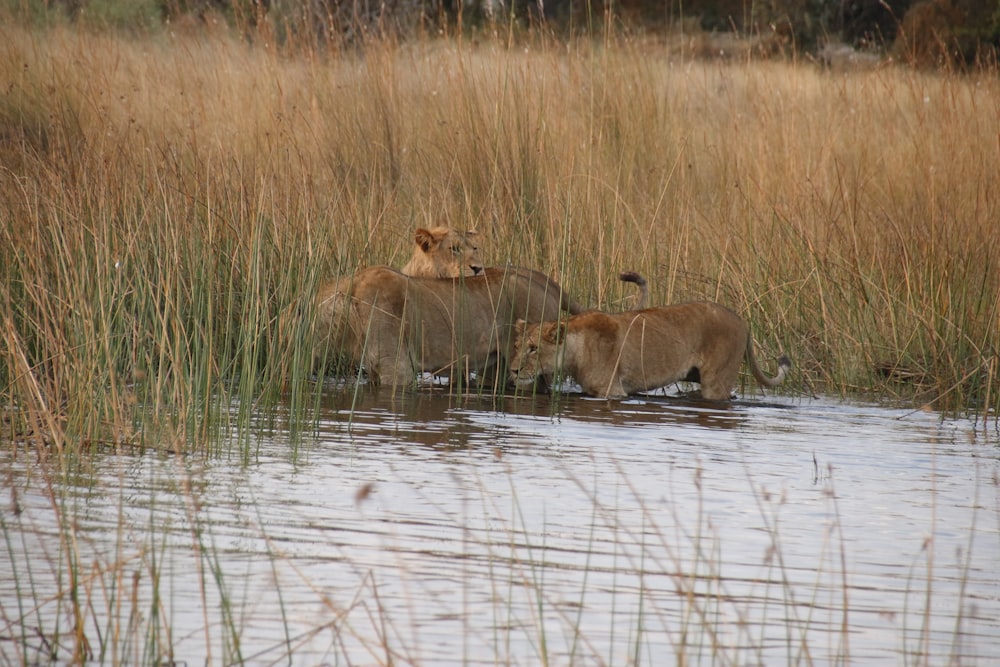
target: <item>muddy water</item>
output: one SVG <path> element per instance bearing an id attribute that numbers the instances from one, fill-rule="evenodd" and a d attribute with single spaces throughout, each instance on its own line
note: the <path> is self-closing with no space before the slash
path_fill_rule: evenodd
<path id="1" fill-rule="evenodd" d="M 931 413 L 821 399 L 757 398 L 722 409 L 656 396 L 616 403 L 582 398 L 480 400 L 430 390 L 407 396 L 330 389 L 307 436 L 294 441 L 283 418 L 268 422 L 250 444 L 248 465 L 236 445 L 216 457 L 108 456 L 73 480 L 52 480 L 34 460 L 3 460 L 11 499 L 3 508 L 4 555 L 0 560 L 0 662 L 36 659 L 57 644 L 69 646 L 73 623 L 67 553 L 76 554 L 81 615 L 95 661 L 141 663 L 168 657 L 185 663 L 503 665 L 1000 664 L 1000 449 L 994 436 Z M 150 655 L 149 645 L 173 645 L 173 656 Z"/>

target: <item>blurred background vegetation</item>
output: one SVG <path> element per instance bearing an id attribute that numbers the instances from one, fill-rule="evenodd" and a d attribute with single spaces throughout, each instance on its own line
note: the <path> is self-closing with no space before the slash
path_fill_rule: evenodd
<path id="1" fill-rule="evenodd" d="M 165 29 L 238 29 L 248 38 L 302 44 L 304 38 L 324 47 L 355 47 L 370 39 L 400 39 L 430 35 L 474 36 L 485 31 L 515 37 L 525 28 L 542 29 L 553 36 L 637 35 L 686 40 L 692 53 L 708 56 L 816 57 L 822 60 L 852 51 L 887 57 L 921 67 L 969 68 L 996 65 L 1000 46 L 1000 0 L 138 0 L 0 0 L 0 7 L 18 19 L 39 22 L 67 21 L 92 27 L 142 31 Z M 727 48 L 735 38 L 742 40 L 738 48 Z"/>

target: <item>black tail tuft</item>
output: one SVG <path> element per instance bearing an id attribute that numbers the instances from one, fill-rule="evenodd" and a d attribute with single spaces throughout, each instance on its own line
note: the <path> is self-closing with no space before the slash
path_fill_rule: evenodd
<path id="1" fill-rule="evenodd" d="M 620 280 L 626 282 L 631 282 L 641 287 L 646 285 L 647 283 L 646 279 L 638 273 L 633 271 L 628 271 L 620 274 Z"/>
<path id="2" fill-rule="evenodd" d="M 640 292 L 639 297 L 634 309 L 637 310 L 642 310 L 646 308 L 648 304 L 648 289 L 646 279 L 637 272 L 629 271 L 620 274 L 620 280 L 636 284 Z"/>

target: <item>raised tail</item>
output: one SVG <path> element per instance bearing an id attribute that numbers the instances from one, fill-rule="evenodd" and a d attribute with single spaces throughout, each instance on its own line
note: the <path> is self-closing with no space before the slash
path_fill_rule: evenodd
<path id="1" fill-rule="evenodd" d="M 792 362 L 786 354 L 782 354 L 778 360 L 778 373 L 774 376 L 769 376 L 760 369 L 755 358 L 754 349 L 754 344 L 752 336 L 748 334 L 747 339 L 746 358 L 752 373 L 757 381 L 761 386 L 772 387 L 779 385 L 785 378 L 792 367 Z"/>
<path id="2" fill-rule="evenodd" d="M 624 282 L 630 282 L 636 284 L 640 291 L 639 299 L 633 310 L 642 310 L 646 308 L 648 303 L 648 288 L 646 279 L 637 272 L 629 271 L 620 274 L 620 280 Z"/>

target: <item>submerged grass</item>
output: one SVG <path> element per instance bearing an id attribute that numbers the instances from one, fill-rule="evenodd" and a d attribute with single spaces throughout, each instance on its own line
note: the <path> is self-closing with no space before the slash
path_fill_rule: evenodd
<path id="1" fill-rule="evenodd" d="M 486 258 L 548 270 L 587 305 L 618 309 L 629 292 L 616 281 L 620 269 L 638 270 L 649 278 L 654 303 L 706 298 L 722 301 L 748 317 L 765 359 L 787 349 L 797 365 L 797 380 L 807 391 L 862 392 L 905 398 L 992 419 L 1000 405 L 998 247 L 1000 83 L 993 73 L 955 77 L 893 67 L 843 74 L 793 62 L 693 62 L 647 42 L 530 42 L 516 48 L 488 41 L 472 46 L 443 41 L 369 47 L 363 54 L 335 55 L 213 36 L 166 34 L 138 39 L 52 27 L 38 32 L 7 23 L 0 27 L 0 198 L 3 214 L 0 224 L 0 399 L 5 404 L 4 437 L 78 448 L 85 443 L 158 445 L 165 440 L 185 449 L 210 452 L 219 434 L 247 423 L 249 412 L 287 385 L 309 407 L 307 320 L 289 336 L 279 335 L 277 314 L 328 278 L 374 263 L 402 264 L 414 226 L 441 223 L 483 231 Z M 234 398 L 244 407 L 234 418 L 228 407 Z"/>

